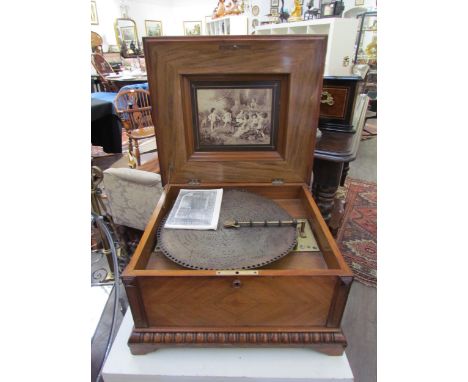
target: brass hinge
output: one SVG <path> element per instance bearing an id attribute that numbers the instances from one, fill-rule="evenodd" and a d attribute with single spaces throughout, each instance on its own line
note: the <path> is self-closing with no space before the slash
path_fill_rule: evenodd
<path id="1" fill-rule="evenodd" d="M 200 180 L 198 179 L 190 179 L 188 183 L 188 184 L 192 185 L 196 185 L 200 184 Z"/>
<path id="2" fill-rule="evenodd" d="M 233 276 L 252 275 L 258 275 L 259 272 L 256 270 L 218 270 L 220 271 L 216 271 L 216 275 L 223 276 Z"/>
<path id="3" fill-rule="evenodd" d="M 272 184 L 275 185 L 280 185 L 284 184 L 284 179 L 280 178 L 276 178 L 272 180 Z"/>

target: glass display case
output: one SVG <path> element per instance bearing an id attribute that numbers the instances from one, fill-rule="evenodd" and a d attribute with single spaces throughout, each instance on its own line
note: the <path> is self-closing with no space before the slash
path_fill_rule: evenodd
<path id="1" fill-rule="evenodd" d="M 377 11 L 366 12 L 356 16 L 359 21 L 359 29 L 356 44 L 356 49 L 354 63 L 357 64 L 370 64 L 368 65 L 376 64 L 377 58 Z"/>
<path id="2" fill-rule="evenodd" d="M 372 11 L 360 14 L 356 16 L 359 21 L 359 29 L 356 41 L 356 47 L 354 61 L 355 65 L 367 64 L 369 68 L 365 77 L 364 92 L 371 98 L 370 106 L 370 110 L 376 111 L 377 87 L 377 11 Z"/>

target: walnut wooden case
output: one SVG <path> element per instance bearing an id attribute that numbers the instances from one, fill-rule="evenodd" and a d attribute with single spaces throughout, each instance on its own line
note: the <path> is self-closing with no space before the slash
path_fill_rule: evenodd
<path id="1" fill-rule="evenodd" d="M 165 188 L 134 255 L 123 274 L 123 278 L 135 325 L 128 342 L 133 354 L 143 354 L 161 347 L 178 346 L 310 346 L 331 355 L 341 355 L 347 343 L 339 325 L 353 278 L 309 191 L 316 131 L 319 111 L 326 42 L 326 36 L 241 36 L 145 38 L 144 42 L 162 177 Z M 156 232 L 162 220 L 170 210 L 181 188 L 240 188 L 272 199 L 296 218 L 308 218 L 321 252 L 293 252 L 278 261 L 252 271 L 188 270 L 167 259 L 157 248 Z M 190 104 L 187 100 L 187 82 L 193 77 L 214 76 L 219 79 L 224 74 L 228 77 L 280 76 L 285 81 L 282 88 L 278 146 L 272 151 L 221 151 L 197 152 L 191 139 L 192 123 Z"/>

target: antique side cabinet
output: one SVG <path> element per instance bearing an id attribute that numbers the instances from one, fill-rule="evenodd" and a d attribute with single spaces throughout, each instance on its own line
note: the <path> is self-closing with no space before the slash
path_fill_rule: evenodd
<path id="1" fill-rule="evenodd" d="M 353 123 L 354 116 L 356 109 L 356 104 L 358 100 L 358 96 L 361 92 L 363 87 L 363 79 L 359 76 L 341 76 L 339 77 L 331 76 L 324 77 L 319 122 L 319 127 L 321 130 L 354 133 L 357 127 Z"/>
<path id="2" fill-rule="evenodd" d="M 314 145 L 319 114 L 326 43 L 325 36 L 296 35 L 284 36 L 162 37 L 144 39 L 148 75 L 164 190 L 133 257 L 123 274 L 123 278 L 134 322 L 134 328 L 128 342 L 132 354 L 143 354 L 162 347 L 175 346 L 258 346 L 311 347 L 331 355 L 341 355 L 347 343 L 340 324 L 353 278 L 309 191 L 313 161 Z M 165 257 L 158 247 L 156 232 L 171 208 L 181 188 L 205 189 L 216 188 L 246 190 L 273 200 L 295 218 L 307 218 L 320 250 L 312 252 L 295 251 L 272 263 L 253 270 L 194 270 L 182 267 Z"/>

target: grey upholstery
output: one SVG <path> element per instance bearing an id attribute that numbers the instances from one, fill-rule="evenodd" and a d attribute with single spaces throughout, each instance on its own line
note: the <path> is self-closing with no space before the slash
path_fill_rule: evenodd
<path id="1" fill-rule="evenodd" d="M 163 190 L 161 184 L 160 174 L 127 168 L 110 168 L 104 171 L 104 179 L 103 181 L 105 194 L 108 196 L 108 202 L 109 212 L 116 224 L 122 225 L 142 230 L 144 230 L 155 208 Z"/>

